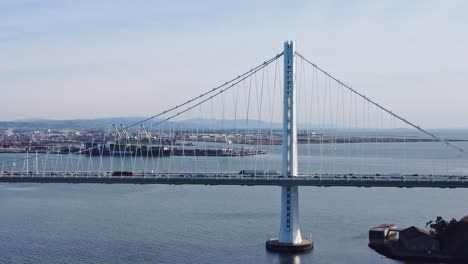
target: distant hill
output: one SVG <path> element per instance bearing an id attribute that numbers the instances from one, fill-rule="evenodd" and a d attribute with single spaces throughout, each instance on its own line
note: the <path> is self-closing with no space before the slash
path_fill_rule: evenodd
<path id="1" fill-rule="evenodd" d="M 82 119 L 60 120 L 36 119 L 24 119 L 12 121 L 0 121 L 0 129 L 5 129 L 9 128 L 14 129 L 75 129 L 79 130 L 94 129 L 100 129 L 111 128 L 113 124 L 129 126 L 146 119 L 145 117 L 119 117 L 115 118 Z M 281 128 L 281 123 L 272 123 L 255 120 L 230 120 L 208 119 L 187 119 L 189 120 L 175 121 L 169 121 L 159 125 L 159 127 L 182 129 L 223 129 L 232 129 L 236 128 L 243 129 L 254 129 Z M 154 119 L 143 124 L 147 127 L 151 127 L 161 121 L 160 119 Z"/>
<path id="2" fill-rule="evenodd" d="M 127 127 L 146 119 L 146 117 L 117 117 L 113 118 L 79 119 L 58 120 L 42 119 L 22 119 L 11 121 L 0 121 L 0 129 L 25 129 L 29 130 L 34 129 L 74 129 L 79 130 L 112 128 L 113 123 L 118 126 L 122 124 Z M 282 129 L 282 122 L 272 122 L 264 121 L 240 119 L 236 120 L 230 119 L 223 120 L 219 119 L 205 119 L 196 118 L 178 121 L 168 121 L 157 126 L 172 129 L 257 129 Z M 319 125 L 298 124 L 298 130 L 305 129 L 317 130 L 321 133 L 329 134 L 337 132 L 333 125 L 329 125 L 325 124 Z M 465 132 L 461 130 L 454 134 L 453 130 L 438 130 L 432 129 L 436 134 L 445 138 L 463 138 L 459 134 Z M 396 128 L 392 129 L 387 129 L 389 133 L 396 133 L 407 132 L 406 136 L 410 135 L 408 128 Z M 162 119 L 153 119 L 144 123 L 145 127 L 149 128 L 162 121 Z M 365 129 L 352 129 L 354 133 L 360 132 L 362 136 L 371 132 Z M 422 133 L 413 131 L 415 137 Z M 349 133 L 349 129 L 342 129 L 345 133 Z"/>
<path id="3" fill-rule="evenodd" d="M 174 124 L 180 128 L 199 128 L 222 129 L 222 128 L 229 129 L 239 128 L 248 129 L 257 129 L 280 128 L 283 126 L 279 123 L 273 123 L 255 120 L 247 120 L 243 119 L 239 120 L 231 120 L 209 119 L 190 119 L 177 122 Z"/>
<path id="4" fill-rule="evenodd" d="M 11 121 L 0 121 L 0 128 L 25 129 L 81 129 L 79 130 L 98 128 L 96 129 L 109 128 L 114 124 L 118 125 L 121 124 L 128 125 L 128 124 L 137 122 L 145 118 L 134 118 L 109 118 L 87 119 L 56 120 L 40 119 L 27 119 Z"/>

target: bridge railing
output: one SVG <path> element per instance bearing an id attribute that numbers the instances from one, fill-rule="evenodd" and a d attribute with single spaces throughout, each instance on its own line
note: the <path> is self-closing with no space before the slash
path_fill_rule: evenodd
<path id="1" fill-rule="evenodd" d="M 410 175 L 394 174 L 305 174 L 301 174 L 295 177 L 285 177 L 282 175 L 245 175 L 237 173 L 195 173 L 191 172 L 181 173 L 164 173 L 144 172 L 134 173 L 131 175 L 116 175 L 115 172 L 85 171 L 76 172 L 54 171 L 30 172 L 17 172 L 1 171 L 0 178 L 91 178 L 116 178 L 135 179 L 150 178 L 183 179 L 187 180 L 194 179 L 198 180 L 203 179 L 212 180 L 216 180 L 220 179 L 225 180 L 265 180 L 300 181 L 336 181 L 359 182 L 395 181 L 396 182 L 427 182 L 450 181 L 468 181 L 468 175 L 424 175 L 414 174 Z"/>

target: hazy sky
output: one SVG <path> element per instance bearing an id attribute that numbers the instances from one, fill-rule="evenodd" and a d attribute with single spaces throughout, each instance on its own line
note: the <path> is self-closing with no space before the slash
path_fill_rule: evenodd
<path id="1" fill-rule="evenodd" d="M 347 83 L 396 112 L 425 127 L 468 127 L 468 15 L 468 1 L 229 1 L 52 1 L 40 0 L 34 1 L 0 0 L 0 120 L 31 118 L 67 119 L 124 116 L 148 116 L 221 83 L 282 51 L 284 40 L 291 39 L 297 41 L 297 50 Z"/>

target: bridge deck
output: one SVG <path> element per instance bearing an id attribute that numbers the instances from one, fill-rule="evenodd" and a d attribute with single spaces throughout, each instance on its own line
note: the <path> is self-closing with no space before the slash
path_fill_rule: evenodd
<path id="1" fill-rule="evenodd" d="M 448 175 L 395 175 L 365 174 L 344 174 L 300 175 L 296 177 L 290 178 L 279 175 L 254 176 L 250 175 L 241 175 L 234 173 L 172 173 L 156 174 L 152 173 L 144 174 L 136 174 L 133 176 L 114 176 L 109 172 L 81 172 L 69 173 L 53 172 L 31 173 L 26 174 L 17 172 L 15 173 L 0 173 L 0 182 L 7 183 L 71 183 L 76 184 L 80 183 L 97 184 L 174 184 L 178 185 L 182 184 L 193 185 L 226 185 L 267 186 L 271 185 L 278 186 L 317 186 L 330 187 L 334 186 L 353 187 L 406 187 L 457 188 L 468 188 L 468 176 Z"/>

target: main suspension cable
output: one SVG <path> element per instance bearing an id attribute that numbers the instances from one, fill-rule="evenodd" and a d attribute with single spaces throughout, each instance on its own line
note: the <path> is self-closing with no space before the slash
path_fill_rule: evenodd
<path id="1" fill-rule="evenodd" d="M 360 97 L 366 100 L 387 113 L 403 122 L 425 134 L 431 137 L 464 154 L 468 153 L 462 148 L 456 145 L 455 145 L 444 139 L 439 137 L 432 133 L 411 122 L 400 116 L 394 113 L 368 97 L 349 86 L 333 76 L 318 66 L 304 57 L 304 56 L 299 53 L 295 52 L 296 55 L 327 76 L 345 87 Z"/>
<path id="2" fill-rule="evenodd" d="M 205 102 L 210 99 L 233 87 L 234 86 L 252 75 L 268 65 L 272 62 L 281 57 L 285 52 L 281 52 L 270 59 L 257 66 L 242 74 L 204 93 L 181 104 L 175 106 L 160 113 L 147 118 L 130 125 L 126 128 L 130 128 L 141 124 L 178 109 L 197 100 L 217 91 L 226 86 L 229 86 L 212 96 L 206 99 L 201 102 Z M 155 124 L 156 125 L 169 120 L 173 118 L 168 118 L 164 120 Z M 187 111 L 193 108 L 193 107 L 187 110 L 172 116 L 173 117 L 178 116 L 178 115 Z"/>
<path id="3" fill-rule="evenodd" d="M 275 61 L 282 56 L 285 52 L 281 52 L 270 59 L 242 74 L 204 93 L 181 104 L 177 105 L 162 112 L 127 126 L 126 125 L 126 129 L 131 128 L 149 121 L 178 109 L 213 93 L 216 93 L 193 105 L 154 124 L 151 126 L 156 126 L 166 122 L 196 107 L 201 105 L 207 101 L 223 93 L 251 76 Z M 28 156 L 20 159 L 16 159 L 2 162 L 2 164 L 6 164 L 29 160 L 32 158 L 36 158 L 41 155 L 38 153 L 32 157 Z M 99 147 L 98 143 L 95 147 L 93 143 L 92 147 L 81 150 L 80 149 L 76 154 L 86 153 L 95 149 Z M 226 87 L 223 89 L 221 88 Z"/>

